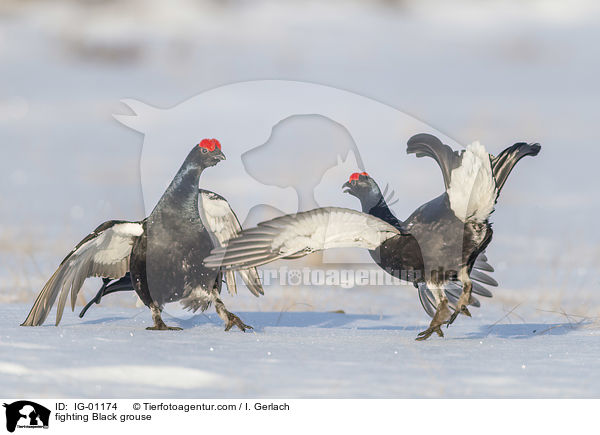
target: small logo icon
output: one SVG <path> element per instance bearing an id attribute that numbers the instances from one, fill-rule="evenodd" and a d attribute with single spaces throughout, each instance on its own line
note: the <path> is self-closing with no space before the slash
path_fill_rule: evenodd
<path id="1" fill-rule="evenodd" d="M 28 401 L 18 401 L 11 404 L 4 404 L 6 416 L 6 427 L 9 432 L 14 432 L 16 428 L 48 428 L 50 415 L 51 411 L 45 407 L 34 402 Z"/>

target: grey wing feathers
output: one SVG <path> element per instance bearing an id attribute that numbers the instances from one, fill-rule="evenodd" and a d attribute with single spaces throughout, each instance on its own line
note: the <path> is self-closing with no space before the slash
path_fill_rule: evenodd
<path id="1" fill-rule="evenodd" d="M 418 293 L 419 299 L 423 308 L 429 316 L 433 318 L 435 314 L 437 303 L 436 305 L 435 299 L 430 291 L 425 284 L 426 283 L 421 283 L 418 287 Z"/>
<path id="2" fill-rule="evenodd" d="M 470 276 L 472 280 L 472 293 L 481 296 L 491 298 L 493 296 L 492 292 L 478 282 L 493 286 L 499 285 L 492 277 L 480 271 L 493 272 L 494 268 L 488 263 L 487 257 L 483 251 L 478 257 L 472 270 Z M 437 306 L 434 296 L 424 283 L 420 283 L 418 287 L 418 293 L 419 299 L 423 308 L 430 317 L 434 317 Z M 458 281 L 450 281 L 444 288 L 445 294 L 452 309 L 454 309 L 462 291 L 462 284 Z M 470 305 L 476 307 L 480 307 L 480 301 L 472 295 Z"/>
<path id="3" fill-rule="evenodd" d="M 252 267 L 250 268 L 238 271 L 238 272 L 244 282 L 249 290 L 256 296 L 260 295 L 258 294 L 264 295 L 264 291 L 256 268 Z"/>
<path id="4" fill-rule="evenodd" d="M 199 209 L 202 220 L 209 231 L 210 236 L 217 247 L 222 247 L 226 246 L 229 240 L 239 235 L 242 230 L 241 224 L 225 198 L 211 191 L 200 189 L 200 196 L 201 200 Z M 246 270 L 240 270 L 239 274 L 249 290 L 256 296 L 264 295 L 264 291 L 259 278 L 256 268 L 250 268 Z M 235 275 L 233 271 L 225 271 L 225 280 L 229 293 L 233 294 L 237 293 L 237 287 L 235 279 Z"/>
<path id="5" fill-rule="evenodd" d="M 494 272 L 494 268 L 488 263 L 484 261 L 483 261 L 478 258 L 475 263 L 474 266 L 474 268 L 480 270 L 488 272 Z"/>
<path id="6" fill-rule="evenodd" d="M 215 248 L 205 262 L 208 267 L 222 267 L 226 269 L 238 269 L 262 265 L 280 258 L 298 257 L 329 248 L 352 247 L 361 247 L 373 250 L 388 238 L 398 235 L 399 231 L 391 225 L 373 216 L 350 209 L 328 207 L 276 218 L 259 224 L 254 228 L 244 230 L 240 237 L 230 240 L 227 247 Z"/>
<path id="7" fill-rule="evenodd" d="M 493 297 L 493 293 L 482 285 L 476 282 L 472 282 L 472 293 L 474 293 L 484 297 L 489 297 L 489 298 Z"/>
<path id="8" fill-rule="evenodd" d="M 498 282 L 494 279 L 488 275 L 475 269 L 473 269 L 470 274 L 470 278 L 475 281 L 479 281 L 481 283 L 495 287 L 499 286 L 498 285 Z"/>
<path id="9" fill-rule="evenodd" d="M 59 298 L 57 309 L 56 326 L 60 322 L 69 293 L 71 293 L 71 306 L 74 310 L 76 298 L 86 278 L 91 277 L 106 277 L 116 279 L 123 277 L 129 271 L 129 260 L 133 244 L 136 238 L 142 234 L 143 228 L 141 223 L 120 221 L 110 221 L 101 225 L 81 242 L 77 246 L 63 261 L 39 294 L 28 316 L 21 326 L 39 326 L 45 321 L 55 301 Z"/>
<path id="10" fill-rule="evenodd" d="M 261 283 L 259 275 L 255 267 L 251 267 L 251 268 L 239 270 L 237 271 L 240 276 L 251 293 L 258 297 L 260 295 L 264 295 L 264 290 Z M 224 272 L 225 276 L 225 281 L 227 284 L 228 291 L 232 294 L 237 294 L 237 289 L 234 271 L 232 270 L 227 270 Z"/>
<path id="11" fill-rule="evenodd" d="M 494 272 L 494 268 L 488 263 L 487 257 L 483 251 L 482 253 L 480 253 L 475 262 L 469 277 L 473 280 L 472 285 L 473 285 L 472 292 L 485 297 L 492 297 L 492 293 L 480 284 L 480 283 L 495 287 L 498 287 L 498 282 L 486 273 L 483 272 Z"/>
<path id="12" fill-rule="evenodd" d="M 430 317 L 434 317 L 436 311 L 437 305 L 435 298 L 425 283 L 420 283 L 418 287 L 418 293 L 419 299 L 424 310 Z M 456 304 L 462 292 L 462 285 L 458 282 L 454 281 L 446 284 L 444 290 L 450 306 L 453 310 L 456 309 Z M 491 292 L 484 288 L 479 284 L 473 283 L 473 293 L 483 296 L 488 297 L 492 296 Z M 476 307 L 480 307 L 480 301 L 473 296 L 471 296 L 470 305 Z M 476 285 L 485 291 L 484 292 L 476 291 Z"/>
<path id="13" fill-rule="evenodd" d="M 233 271 L 227 271 L 223 274 L 225 274 L 224 279 L 227 285 L 228 292 L 232 295 L 237 294 L 237 287 L 235 277 L 235 275 Z"/>
<path id="14" fill-rule="evenodd" d="M 460 166 L 462 158 L 461 154 L 455 151 L 447 145 L 443 144 L 436 136 L 423 133 L 412 136 L 408 141 L 407 146 L 407 154 L 414 154 L 418 157 L 428 156 L 436 160 L 441 169 L 446 190 L 450 184 L 452 170 Z"/>
<path id="15" fill-rule="evenodd" d="M 456 309 L 456 305 L 459 299 L 462 292 L 462 285 L 458 282 L 454 281 L 447 284 L 444 290 L 447 297 L 450 305 L 452 309 Z M 475 297 L 471 295 L 471 299 L 469 305 L 476 307 L 480 307 L 480 302 Z"/>
<path id="16" fill-rule="evenodd" d="M 200 196 L 201 200 L 199 209 L 200 215 L 205 226 L 209 229 L 210 236 L 217 246 L 222 246 L 230 239 L 237 236 L 241 230 L 241 226 L 235 214 L 225 199 L 216 193 L 200 189 Z"/>

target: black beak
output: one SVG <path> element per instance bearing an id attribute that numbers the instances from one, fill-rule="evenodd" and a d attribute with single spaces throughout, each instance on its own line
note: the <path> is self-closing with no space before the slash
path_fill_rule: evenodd
<path id="1" fill-rule="evenodd" d="M 226 160 L 226 158 L 224 154 L 220 151 L 218 153 L 214 155 L 215 158 L 219 160 Z"/>
<path id="2" fill-rule="evenodd" d="M 345 192 L 343 193 L 349 193 L 351 192 L 353 187 L 351 182 L 349 181 L 347 181 L 347 182 L 343 184 L 342 189 L 348 189 L 343 191 Z"/>

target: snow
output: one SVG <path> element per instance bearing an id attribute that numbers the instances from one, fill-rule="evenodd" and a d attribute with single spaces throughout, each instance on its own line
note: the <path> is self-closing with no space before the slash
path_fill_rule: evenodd
<path id="1" fill-rule="evenodd" d="M 499 398 L 536 397 L 597 397 L 600 390 L 599 370 L 600 334 L 597 319 L 567 316 L 559 312 L 539 311 L 529 304 L 511 305 L 513 301 L 485 300 L 483 309 L 472 309 L 473 318 L 460 317 L 445 333 L 445 338 L 433 337 L 424 343 L 415 341 L 416 334 L 427 327 L 428 318 L 419 306 L 415 290 L 411 287 L 376 289 L 303 288 L 283 289 L 268 287 L 264 298 L 256 299 L 241 288 L 237 297 L 224 296 L 227 307 L 256 329 L 246 333 L 235 330 L 224 332 L 222 322 L 211 308 L 204 314 L 185 317 L 164 316 L 166 323 L 183 327 L 184 331 L 145 331 L 151 322 L 149 309 L 108 306 L 118 298 L 129 301 L 133 295 L 107 296 L 102 305 L 92 307 L 84 319 L 66 312 L 60 327 L 53 326 L 53 312 L 45 326 L 33 328 L 18 327 L 30 307 L 22 304 L 3 305 L 0 318 L 0 384 L 6 397 L 74 397 L 97 398 L 151 397 L 156 398 L 243 398 L 262 397 L 285 398 L 334 398 L 495 397 Z"/>

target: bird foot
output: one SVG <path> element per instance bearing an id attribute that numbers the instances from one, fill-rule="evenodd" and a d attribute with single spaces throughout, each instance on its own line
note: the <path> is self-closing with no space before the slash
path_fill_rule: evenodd
<path id="1" fill-rule="evenodd" d="M 427 329 L 419 333 L 416 339 L 415 340 L 419 341 L 423 341 L 427 339 L 435 332 L 440 337 L 444 337 L 444 335 L 439 324 L 435 326 L 431 326 Z"/>
<path id="2" fill-rule="evenodd" d="M 248 325 L 244 324 L 238 316 L 232 313 L 228 312 L 227 313 L 227 319 L 225 327 L 225 331 L 229 331 L 233 326 L 237 326 L 242 332 L 245 332 L 247 328 L 248 329 L 253 329 L 253 327 Z"/>
<path id="3" fill-rule="evenodd" d="M 164 325 L 148 327 L 147 326 L 146 330 L 151 330 L 155 331 L 160 330 L 168 330 L 179 331 L 184 329 L 180 327 L 175 327 L 169 326 L 162 324 Z"/>
<path id="4" fill-rule="evenodd" d="M 148 330 L 159 331 L 157 330 L 163 331 L 168 330 L 177 331 L 184 330 L 180 327 L 175 327 L 167 326 L 162 319 L 158 318 L 160 319 L 155 319 L 155 323 L 154 326 L 148 327 L 145 329 Z"/>

